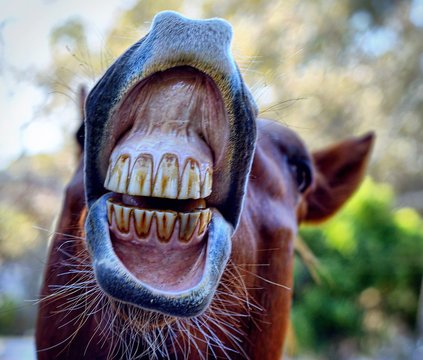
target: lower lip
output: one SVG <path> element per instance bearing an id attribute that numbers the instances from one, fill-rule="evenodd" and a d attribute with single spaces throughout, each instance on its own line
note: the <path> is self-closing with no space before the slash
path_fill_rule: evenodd
<path id="1" fill-rule="evenodd" d="M 97 281 L 104 292 L 117 300 L 148 310 L 157 311 L 171 316 L 186 317 L 196 316 L 202 313 L 210 303 L 220 280 L 231 252 L 231 238 L 233 231 L 231 224 L 227 222 L 217 210 L 213 209 L 213 214 L 208 231 L 208 237 L 204 268 L 201 278 L 196 285 L 191 288 L 180 291 L 164 291 L 150 286 L 139 280 L 130 273 L 121 262 L 113 249 L 107 217 L 107 201 L 114 194 L 105 194 L 94 202 L 90 207 L 85 226 L 88 248 L 92 257 L 94 270 Z"/>

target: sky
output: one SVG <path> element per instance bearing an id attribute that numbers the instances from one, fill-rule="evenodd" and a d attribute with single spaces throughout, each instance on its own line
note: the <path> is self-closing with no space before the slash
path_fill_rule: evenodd
<path id="1" fill-rule="evenodd" d="M 131 6 L 132 0 L 0 0 L 0 170 L 22 153 L 31 154 L 42 152 L 52 152 L 57 150 L 63 145 L 63 132 L 60 128 L 61 124 L 39 115 L 43 105 L 47 103 L 48 95 L 43 90 L 35 85 L 33 80 L 37 73 L 48 70 L 51 57 L 49 45 L 49 35 L 50 31 L 67 20 L 73 18 L 79 18 L 87 25 L 88 43 L 90 47 L 95 47 L 102 43 L 99 39 L 104 39 L 107 31 L 121 11 Z M 72 116 L 68 114 L 52 114 L 48 117 L 61 116 Z"/>

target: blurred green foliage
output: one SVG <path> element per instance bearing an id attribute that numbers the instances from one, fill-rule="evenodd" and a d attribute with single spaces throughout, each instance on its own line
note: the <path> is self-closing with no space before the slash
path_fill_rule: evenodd
<path id="1" fill-rule="evenodd" d="M 420 285 L 423 273 L 423 221 L 417 212 L 409 208 L 393 209 L 395 196 L 390 185 L 374 183 L 369 177 L 359 191 L 343 209 L 332 219 L 320 227 L 304 226 L 301 230 L 301 236 L 319 261 L 320 285 L 313 280 L 301 259 L 296 258 L 294 301 L 292 316 L 297 341 L 302 348 L 326 350 L 327 344 L 333 344 L 347 338 L 360 338 L 360 346 L 365 348 L 383 338 L 388 328 L 394 323 L 404 325 L 409 329 L 413 329 L 415 324 Z"/>
<path id="2" fill-rule="evenodd" d="M 16 333 L 16 325 L 19 311 L 18 302 L 14 301 L 11 297 L 0 295 L 0 335 L 10 335 Z"/>
<path id="3" fill-rule="evenodd" d="M 0 293 L 0 336 L 9 336 L 26 334 L 30 333 L 35 320 L 34 313 L 36 306 L 32 304 L 22 304 L 22 300 L 18 297 Z"/>
<path id="4" fill-rule="evenodd" d="M 0 225 L 0 265 L 4 259 L 12 259 L 17 258 L 27 251 L 28 246 L 33 246 L 34 240 L 37 235 L 37 231 L 33 228 L 34 220 L 30 215 L 24 212 L 18 211 L 18 210 L 4 205 L 0 202 L 0 216 L 1 220 Z"/>

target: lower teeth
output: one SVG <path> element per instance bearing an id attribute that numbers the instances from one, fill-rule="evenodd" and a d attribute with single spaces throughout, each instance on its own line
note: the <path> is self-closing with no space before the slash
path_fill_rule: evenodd
<path id="1" fill-rule="evenodd" d="M 136 235 L 141 238 L 145 238 L 149 236 L 155 219 L 158 238 L 162 241 L 169 241 L 174 231 L 177 224 L 179 224 L 179 232 L 178 237 L 180 241 L 187 242 L 192 238 L 196 231 L 198 236 L 203 235 L 211 219 L 211 213 L 210 209 L 198 210 L 191 212 L 180 212 L 172 211 L 139 209 L 139 208 L 125 206 L 114 203 L 108 200 L 107 205 L 108 221 L 110 225 L 116 224 L 117 229 L 121 232 L 126 234 L 130 232 L 131 226 L 135 231 Z"/>

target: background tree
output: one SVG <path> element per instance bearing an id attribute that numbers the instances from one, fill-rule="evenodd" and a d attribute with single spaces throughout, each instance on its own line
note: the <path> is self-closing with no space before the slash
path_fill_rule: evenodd
<path id="1" fill-rule="evenodd" d="M 400 194 L 421 191 L 423 162 L 422 147 L 423 74 L 422 69 L 423 6 L 421 1 L 400 1 L 387 0 L 375 1 L 353 0 L 341 2 L 333 0 L 275 1 L 250 0 L 246 1 L 232 0 L 221 2 L 202 0 L 193 2 L 172 0 L 150 2 L 138 1 L 128 10 L 119 15 L 99 52 L 91 52 L 85 41 L 84 24 L 73 18 L 52 32 L 51 39 L 53 63 L 48 73 L 40 75 L 40 83 L 55 94 L 53 104 L 65 99 L 61 94 L 66 93 L 71 96 L 78 83 L 85 82 L 91 85 L 114 59 L 148 30 L 152 17 L 159 11 L 166 9 L 176 10 L 197 17 L 223 17 L 234 25 L 234 52 L 248 83 L 252 87 L 260 106 L 262 116 L 275 118 L 298 130 L 305 139 L 317 146 L 349 134 L 375 129 L 378 137 L 371 172 L 378 180 L 389 181 Z"/>

